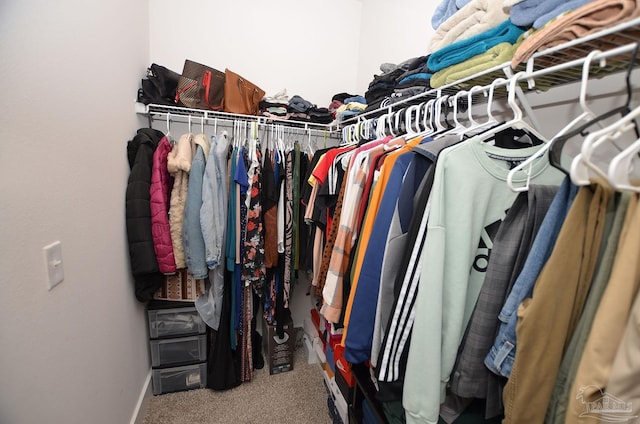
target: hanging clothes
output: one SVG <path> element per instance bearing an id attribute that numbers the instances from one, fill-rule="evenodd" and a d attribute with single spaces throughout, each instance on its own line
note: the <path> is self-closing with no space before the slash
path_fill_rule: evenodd
<path id="1" fill-rule="evenodd" d="M 284 207 L 284 262 L 283 295 L 284 307 L 289 309 L 289 302 L 291 290 L 291 285 L 293 270 L 293 209 L 293 151 L 288 151 L 285 156 Z"/>
<path id="2" fill-rule="evenodd" d="M 608 386 L 612 365 L 622 338 L 627 321 L 640 286 L 640 270 L 637 265 L 640 252 L 640 217 L 637 201 L 637 196 L 633 196 L 627 208 L 624 229 L 621 238 L 618 252 L 613 265 L 608 283 L 595 314 L 589 336 L 585 345 L 570 393 L 577 393 L 570 398 L 565 419 L 566 424 L 582 422 L 585 403 L 598 401 Z"/>
<path id="3" fill-rule="evenodd" d="M 173 177 L 169 172 L 167 166 L 167 160 L 172 148 L 168 138 L 165 135 L 160 141 L 153 154 L 153 159 L 151 171 L 150 200 L 151 224 L 151 229 L 153 237 L 153 244 L 159 269 L 164 274 L 172 274 L 176 272 L 176 267 L 171 236 L 169 220 L 169 200 L 173 185 Z"/>
<path id="4" fill-rule="evenodd" d="M 226 261 L 227 215 L 229 206 L 228 167 L 229 145 L 226 133 L 219 137 L 211 136 L 211 144 L 203 178 L 202 193 L 202 204 L 200 208 L 200 223 L 202 230 L 205 252 L 205 260 L 209 273 L 210 286 L 204 295 L 196 299 L 195 305 L 200 315 L 208 326 L 217 331 L 219 327 L 224 289 L 224 278 L 226 267 Z"/>
<path id="5" fill-rule="evenodd" d="M 189 176 L 189 183 L 184 213 L 184 222 L 182 235 L 184 247 L 186 265 L 192 275 L 197 279 L 203 279 L 208 277 L 208 268 L 206 262 L 205 243 L 200 219 L 203 202 L 203 181 L 206 164 L 206 159 L 209 155 L 210 145 L 209 141 L 204 134 L 197 134 L 194 138 L 194 143 L 196 147 L 196 152 L 193 159 Z"/>
<path id="6" fill-rule="evenodd" d="M 261 152 L 259 143 L 252 141 L 249 148 L 245 150 L 245 159 L 249 165 L 247 173 L 248 190 L 246 195 L 247 197 L 245 203 L 247 205 L 246 218 L 246 235 L 243 240 L 243 281 L 250 282 L 256 292 L 261 296 L 264 292 L 265 276 L 265 256 L 261 194 L 262 188 L 262 179 Z"/>
<path id="7" fill-rule="evenodd" d="M 502 398 L 503 381 L 488 370 L 484 364 L 484 358 L 493 343 L 498 325 L 498 315 L 515 280 L 521 271 L 525 260 L 531 250 L 533 241 L 558 190 L 556 186 L 531 185 L 527 191 L 519 194 L 507 214 L 494 238 L 485 278 L 468 326 L 459 347 L 457 356 L 445 402 L 441 405 L 440 416 L 448 423 L 453 423 L 471 404 L 473 399 L 486 399 L 483 418 L 489 419 L 503 415 Z"/>
<path id="8" fill-rule="evenodd" d="M 549 423 L 564 423 L 566 414 L 567 406 L 571 396 L 571 383 L 575 378 L 582 354 L 590 332 L 596 312 L 608 283 L 619 243 L 627 210 L 631 197 L 631 193 L 617 193 L 610 205 L 605 224 L 604 234 L 609 234 L 603 250 L 600 255 L 597 273 L 591 285 L 589 292 L 582 314 L 568 346 L 564 352 L 547 411 L 545 421 Z"/>
<path id="9" fill-rule="evenodd" d="M 523 309 L 518 314 L 518 350 L 504 393 L 505 423 L 541 422 L 544 418 L 562 356 L 581 314 L 595 268 L 603 233 L 604 218 L 612 193 L 611 187 L 596 183 L 591 186 L 580 188 L 559 234 L 554 250 L 537 281 L 532 298 L 523 302 Z M 524 364 L 539 364 L 534 368 Z M 576 264 L 568 268 L 567 263 Z"/>
<path id="10" fill-rule="evenodd" d="M 184 220 L 184 212 L 188 188 L 188 179 L 195 150 L 195 145 L 193 142 L 193 134 L 190 133 L 182 135 L 168 156 L 167 163 L 168 172 L 174 177 L 174 182 L 170 198 L 169 221 L 175 261 L 177 270 L 187 267 L 184 255 L 184 247 L 182 235 L 182 231 Z"/>
<path id="11" fill-rule="evenodd" d="M 443 151 L 439 156 L 431 196 L 432 201 L 428 217 L 426 237 L 420 262 L 422 270 L 429 270 L 420 274 L 420 289 L 417 294 L 413 331 L 421 336 L 412 340 L 409 350 L 403 397 L 408 422 L 438 421 L 440 404 L 445 400 L 445 389 L 456 358 L 457 348 L 481 289 L 493 240 L 506 211 L 515 199 L 515 195 L 505 183 L 510 162 L 520 161 L 537 151 L 537 146 L 518 149 L 508 149 L 486 144 L 482 138 L 475 137 Z M 532 166 L 530 180 L 538 183 L 559 184 L 562 174 L 542 160 Z M 440 360 L 421 361 L 425 355 Z"/>

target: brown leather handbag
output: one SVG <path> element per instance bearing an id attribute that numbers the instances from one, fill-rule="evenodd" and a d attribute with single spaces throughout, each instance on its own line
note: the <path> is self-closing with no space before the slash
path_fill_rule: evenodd
<path id="1" fill-rule="evenodd" d="M 223 101 L 225 82 L 225 73 L 215 69 L 190 60 L 185 60 L 182 74 L 179 79 L 175 99 L 178 105 L 191 108 L 204 109 L 219 111 L 223 109 Z"/>
<path id="2" fill-rule="evenodd" d="M 224 104 L 224 111 L 230 113 L 252 115 L 257 115 L 259 111 L 259 103 L 265 95 L 265 91 L 241 76 L 225 68 Z"/>

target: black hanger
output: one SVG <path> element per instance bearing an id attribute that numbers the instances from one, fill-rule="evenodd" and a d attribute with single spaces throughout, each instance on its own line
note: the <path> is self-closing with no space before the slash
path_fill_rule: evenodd
<path id="1" fill-rule="evenodd" d="M 528 147 L 540 145 L 544 143 L 544 141 L 524 129 L 506 128 L 505 129 L 496 133 L 491 139 L 493 139 L 496 147 L 511 149 L 520 149 L 524 147 Z"/>
<path id="2" fill-rule="evenodd" d="M 549 149 L 549 160 L 550 164 L 568 176 L 570 175 L 568 171 L 562 167 L 561 161 L 562 151 L 567 141 L 572 138 L 578 135 L 587 136 L 586 130 L 593 125 L 601 121 L 609 118 L 618 114 L 625 115 L 630 112 L 630 105 L 632 94 L 632 90 L 630 80 L 631 73 L 635 63 L 638 51 L 639 44 L 636 44 L 629 62 L 626 75 L 626 84 L 627 98 L 625 104 L 607 112 L 593 119 L 570 132 L 558 137 L 551 141 L 551 145 Z M 637 124 L 634 119 L 636 137 L 640 138 L 640 131 Z"/>

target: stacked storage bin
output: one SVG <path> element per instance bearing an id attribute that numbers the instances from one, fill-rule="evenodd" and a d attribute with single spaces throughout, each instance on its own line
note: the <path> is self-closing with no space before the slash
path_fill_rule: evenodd
<path id="1" fill-rule="evenodd" d="M 207 343 L 206 326 L 192 303 L 164 302 L 153 301 L 148 305 L 148 314 L 153 390 L 154 395 L 191 389 L 202 388 L 206 386 L 207 367 Z"/>

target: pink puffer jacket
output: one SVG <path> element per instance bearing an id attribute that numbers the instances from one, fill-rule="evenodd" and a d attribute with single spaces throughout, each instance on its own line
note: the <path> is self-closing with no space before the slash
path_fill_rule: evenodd
<path id="1" fill-rule="evenodd" d="M 154 243 L 154 247 L 160 271 L 165 274 L 172 274 L 176 272 L 176 266 L 169 222 L 169 197 L 173 184 L 173 178 L 170 174 L 167 166 L 168 156 L 172 148 L 170 143 L 166 136 L 160 140 L 157 148 L 154 153 L 153 159 L 150 192 L 152 233 Z"/>

